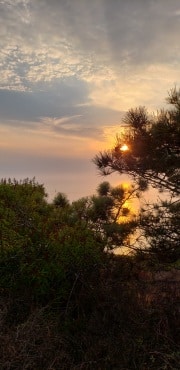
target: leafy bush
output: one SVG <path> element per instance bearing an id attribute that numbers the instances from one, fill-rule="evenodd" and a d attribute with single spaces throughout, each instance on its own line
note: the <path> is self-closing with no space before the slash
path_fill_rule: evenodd
<path id="1" fill-rule="evenodd" d="M 27 179 L 21 182 L 13 181 L 1 181 L 0 188 L 0 225 L 1 236 L 0 247 L 1 269 L 1 287 L 4 289 L 11 289 L 11 292 L 22 292 L 29 292 L 32 299 L 43 300 L 51 298 L 58 294 L 64 299 L 67 297 L 77 274 L 83 276 L 88 276 L 96 265 L 100 263 L 102 256 L 100 245 L 96 239 L 94 232 L 86 227 L 86 224 L 80 223 L 78 219 L 72 220 L 72 213 L 68 201 L 57 207 L 57 202 L 50 204 L 45 201 L 46 195 L 43 186 L 32 180 Z M 58 195 L 58 202 L 66 199 Z"/>

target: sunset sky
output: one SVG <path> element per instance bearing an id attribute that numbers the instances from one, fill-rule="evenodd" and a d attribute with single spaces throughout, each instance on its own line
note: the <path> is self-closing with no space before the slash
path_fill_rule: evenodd
<path id="1" fill-rule="evenodd" d="M 83 196 L 93 194 L 102 180 L 91 160 L 99 151 L 112 146 L 115 135 L 121 128 L 121 121 L 124 114 L 129 108 L 145 105 L 151 113 L 165 105 L 165 98 L 169 90 L 180 83 L 180 0 L 175 0 L 0 0 L 0 177 L 14 177 L 18 179 L 35 176 L 38 182 L 43 183 L 51 198 L 59 191 L 66 193 L 70 200 L 78 199 Z M 105 178 L 115 184 L 125 180 L 117 177 Z"/>

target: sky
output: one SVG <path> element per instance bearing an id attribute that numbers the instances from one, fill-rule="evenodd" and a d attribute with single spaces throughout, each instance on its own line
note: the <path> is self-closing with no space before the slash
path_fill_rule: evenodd
<path id="1" fill-rule="evenodd" d="M 169 90 L 175 86 L 179 87 L 180 77 L 180 0 L 174 0 L 4 0 L 0 0 L 0 178 L 9 177 L 19 179 L 35 177 L 39 183 L 43 183 L 51 199 L 59 192 L 64 192 L 70 200 L 75 200 L 87 195 L 94 194 L 98 184 L 105 179 L 100 176 L 91 159 L 100 151 L 112 147 L 116 133 L 122 131 L 122 118 L 127 110 L 139 106 L 146 106 L 150 112 L 163 108 Z M 115 186 L 127 179 L 117 175 L 105 178 Z"/>

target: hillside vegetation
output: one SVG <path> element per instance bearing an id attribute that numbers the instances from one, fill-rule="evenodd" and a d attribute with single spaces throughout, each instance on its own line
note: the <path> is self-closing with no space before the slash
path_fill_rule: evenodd
<path id="1" fill-rule="evenodd" d="M 143 370 L 178 370 L 180 361 L 179 333 L 180 263 L 179 227 L 180 223 L 179 184 L 179 149 L 180 93 L 173 89 L 168 98 L 173 107 L 170 111 L 162 111 L 152 122 L 144 108 L 129 111 L 125 119 L 127 126 L 127 134 L 118 137 L 114 148 L 104 153 L 97 155 L 94 162 L 105 176 L 114 171 L 131 174 L 133 183 L 129 188 L 120 185 L 114 188 L 106 181 L 102 182 L 93 196 L 85 197 L 70 203 L 66 195 L 58 193 L 52 202 L 48 202 L 44 186 L 33 179 L 22 180 L 2 179 L 0 185 L 0 369 L 5 370 Z M 145 204 L 135 215 L 128 205 L 131 200 L 142 195 L 150 185 L 161 191 L 167 191 L 167 201 L 161 200 L 156 204 Z M 116 255 L 112 252 L 118 247 L 126 247 L 130 252 L 125 255 Z M 121 152 L 122 143 L 127 143 L 128 152 Z"/>

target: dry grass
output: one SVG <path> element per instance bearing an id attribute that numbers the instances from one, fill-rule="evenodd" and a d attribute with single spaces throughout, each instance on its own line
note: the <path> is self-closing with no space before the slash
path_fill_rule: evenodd
<path id="1" fill-rule="evenodd" d="M 0 369 L 5 370 L 128 370 L 178 370 L 180 361 L 179 354 L 179 310 L 177 288 L 173 290 L 167 283 L 157 282 L 142 282 L 130 275 L 129 265 L 122 271 L 122 260 L 113 265 L 105 267 L 100 273 L 99 280 L 93 279 L 87 284 L 82 282 L 73 293 L 68 303 L 68 312 L 60 301 L 49 302 L 45 307 L 32 306 L 21 299 L 4 296 L 0 304 L 1 313 L 0 322 L 1 327 L 0 342 Z M 154 299 L 146 299 L 152 295 Z"/>

